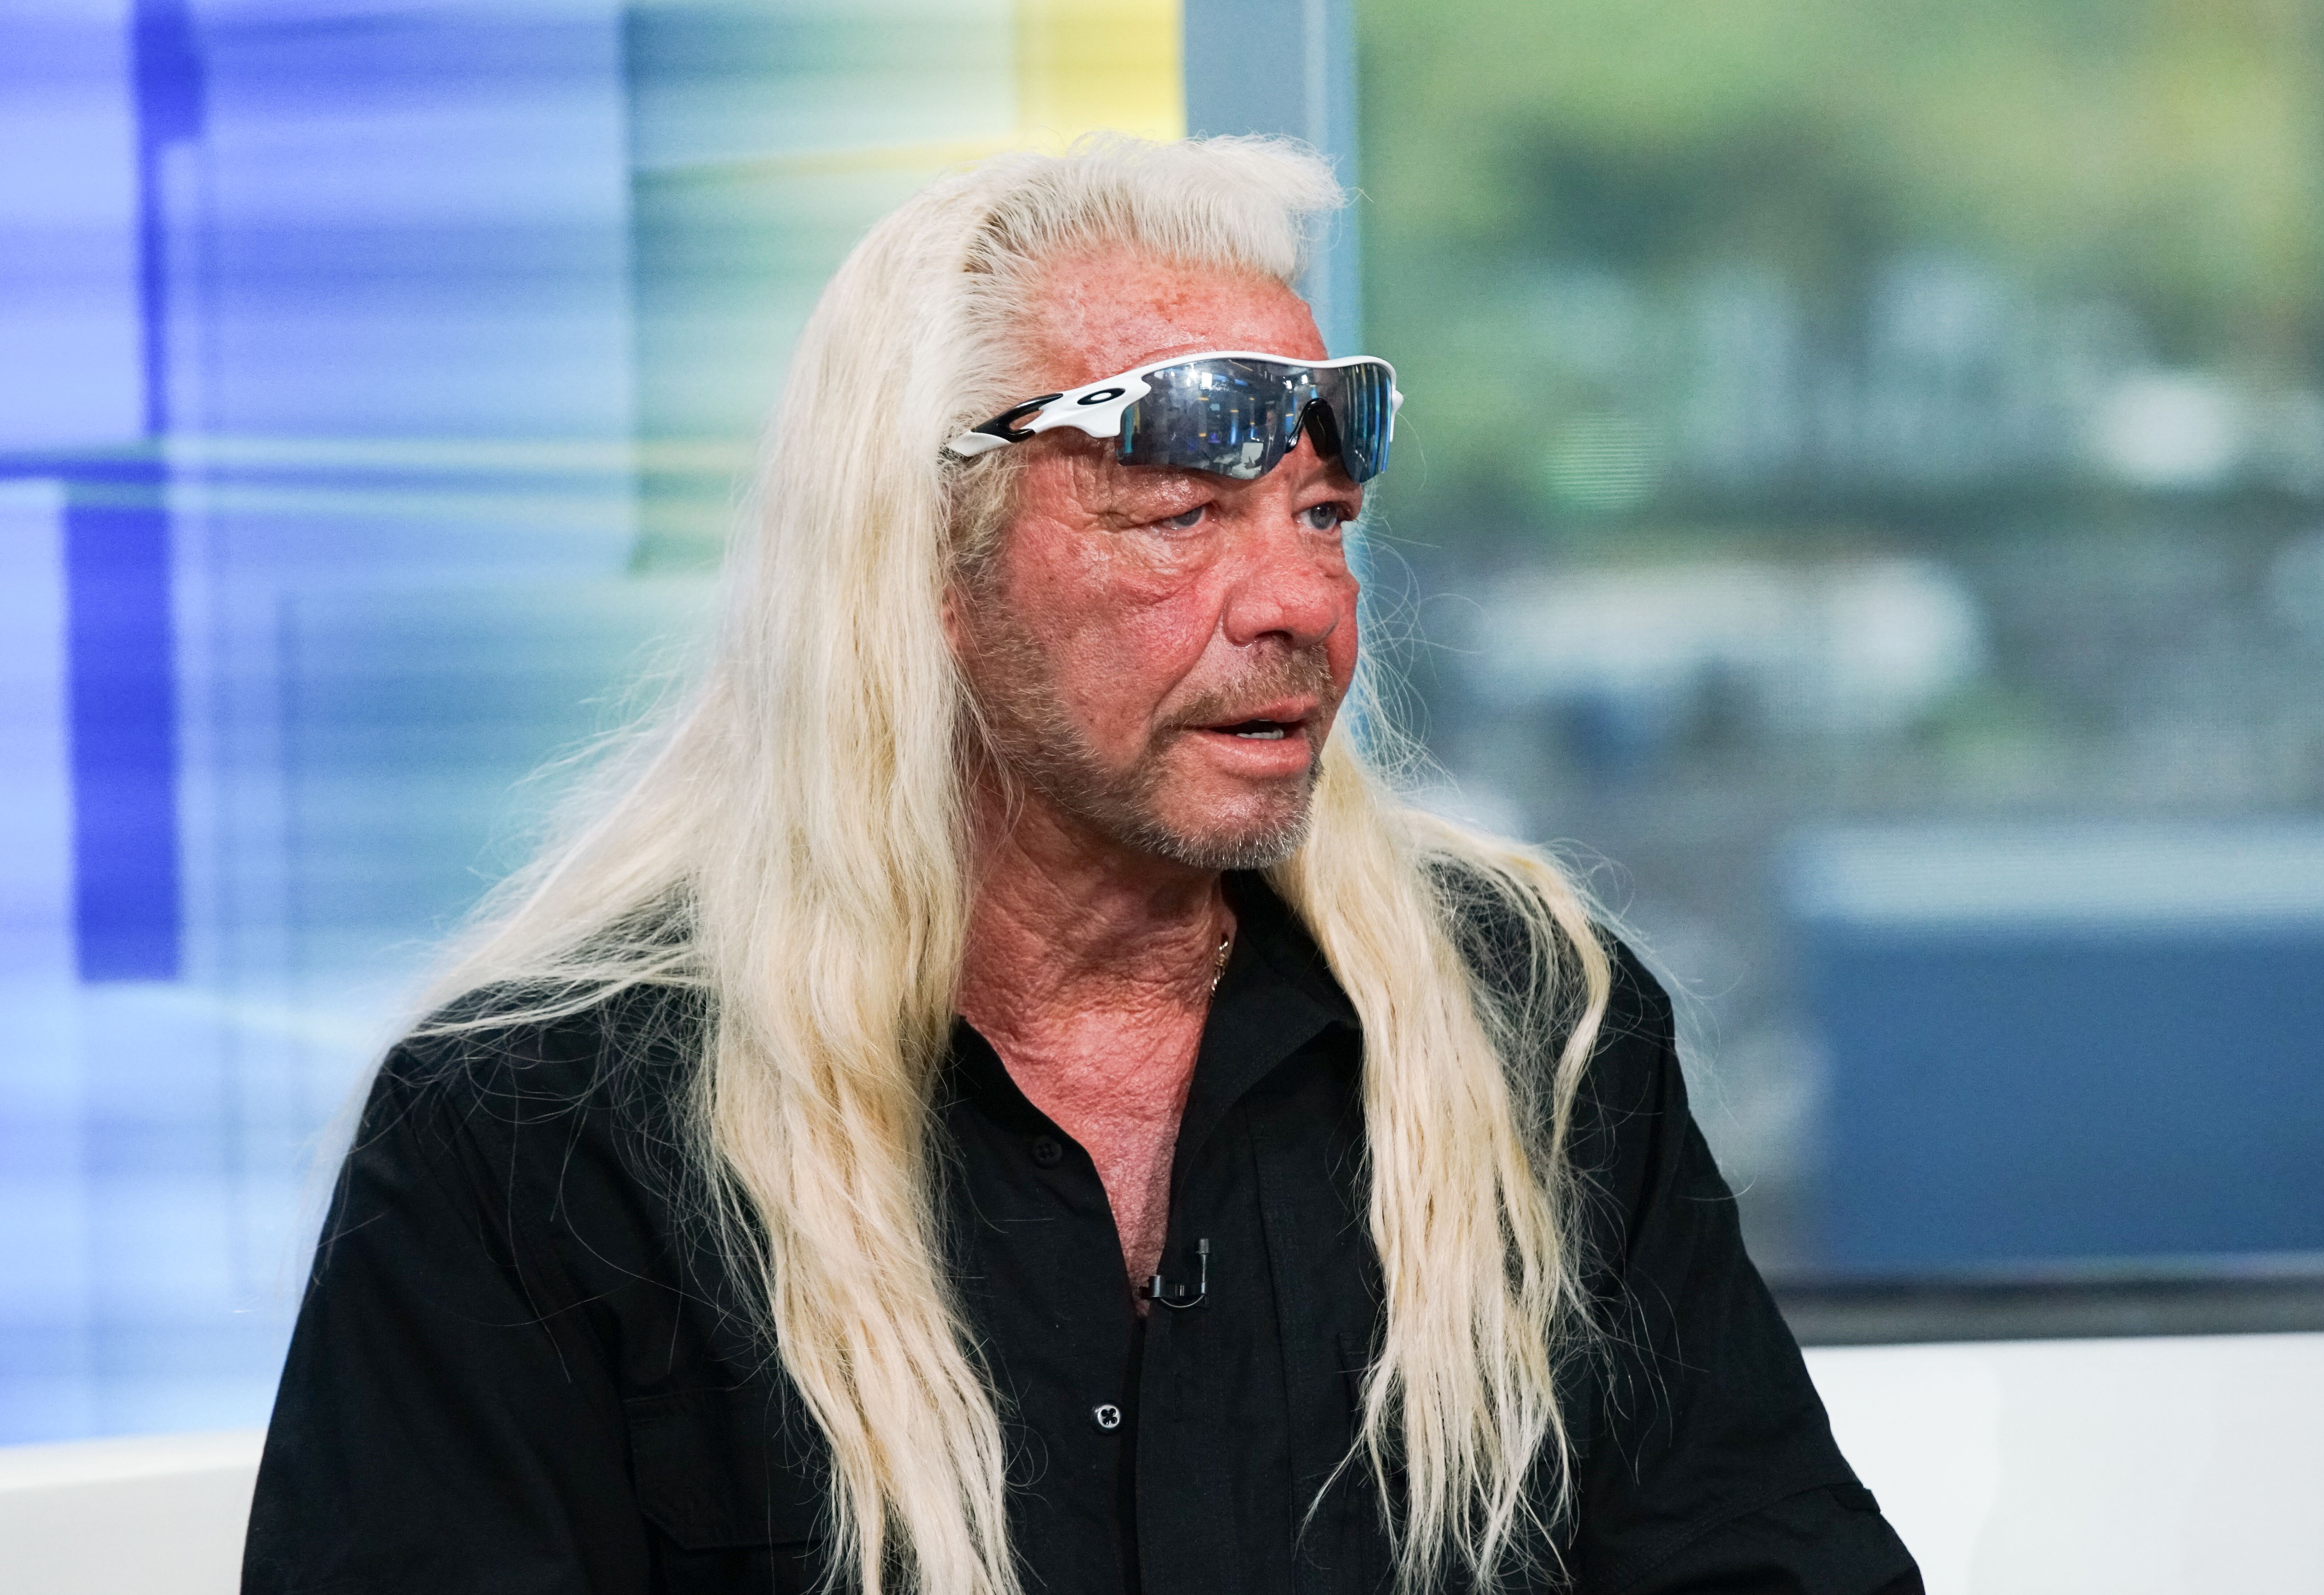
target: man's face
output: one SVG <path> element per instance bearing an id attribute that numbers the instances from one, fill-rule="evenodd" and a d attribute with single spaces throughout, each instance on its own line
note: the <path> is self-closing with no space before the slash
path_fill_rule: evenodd
<path id="1" fill-rule="evenodd" d="M 1000 758 L 1032 797 L 1069 827 L 1204 870 L 1259 867 L 1286 857 L 1303 834 L 1322 749 L 1357 662 L 1357 583 L 1348 568 L 1340 527 L 1360 512 L 1362 493 L 1308 440 L 1257 481 L 1116 464 L 1112 443 L 1062 428 L 1016 447 L 1028 455 L 1016 509 L 987 568 L 952 595 L 948 621 Z M 1326 353 L 1305 305 L 1270 280 L 1179 268 L 1124 252 L 1068 257 L 1051 269 L 1044 318 L 1029 330 L 1033 392 L 1060 391 L 1173 355 L 1222 347 L 1321 361 Z"/>

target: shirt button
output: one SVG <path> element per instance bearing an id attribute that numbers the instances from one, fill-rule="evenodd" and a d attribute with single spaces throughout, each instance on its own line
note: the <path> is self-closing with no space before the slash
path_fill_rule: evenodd
<path id="1" fill-rule="evenodd" d="M 1102 1404 L 1093 1408 L 1092 1416 L 1099 1430 L 1111 1432 L 1119 1428 L 1123 1418 L 1120 1407 L 1112 1404 Z"/>
<path id="2" fill-rule="evenodd" d="M 1044 1168 L 1055 1167 L 1064 1159 L 1064 1148 L 1055 1138 L 1045 1134 L 1037 1138 L 1032 1143 L 1031 1155 L 1036 1165 Z"/>

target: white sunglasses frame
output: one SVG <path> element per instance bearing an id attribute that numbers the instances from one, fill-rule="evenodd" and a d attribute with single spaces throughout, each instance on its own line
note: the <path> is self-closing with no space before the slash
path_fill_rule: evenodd
<path id="1" fill-rule="evenodd" d="M 1038 433 L 1069 425 L 1096 438 L 1119 437 L 1126 410 L 1153 390 L 1144 379 L 1152 373 L 1184 364 L 1219 359 L 1243 359 L 1311 370 L 1323 370 L 1370 364 L 1388 369 L 1391 392 L 1388 441 L 1394 442 L 1396 416 L 1405 397 L 1395 386 L 1394 366 L 1378 356 L 1360 355 L 1310 362 L 1275 353 L 1238 350 L 1205 350 L 1163 358 L 1044 399 L 1028 400 L 983 424 L 989 427 L 1037 403 L 1040 408 L 1027 419 L 1009 423 L 1015 438 L 977 429 L 961 433 L 945 446 L 957 457 L 973 458 Z"/>

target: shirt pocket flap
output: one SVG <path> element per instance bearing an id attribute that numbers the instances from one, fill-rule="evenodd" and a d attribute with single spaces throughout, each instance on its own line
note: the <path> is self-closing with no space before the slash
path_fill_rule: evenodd
<path id="1" fill-rule="evenodd" d="M 638 1502 L 646 1519 L 687 1551 L 775 1544 L 816 1539 L 823 1533 L 827 1473 L 818 1454 L 819 1436 L 810 1437 L 802 1415 L 764 1387 L 692 1391 L 625 1400 Z"/>

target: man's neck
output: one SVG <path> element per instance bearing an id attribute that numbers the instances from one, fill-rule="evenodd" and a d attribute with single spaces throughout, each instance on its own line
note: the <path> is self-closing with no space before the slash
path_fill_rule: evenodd
<path id="1" fill-rule="evenodd" d="M 1171 1157 L 1204 1028 L 1222 940 L 1233 925 L 1215 873 L 1188 868 L 1096 835 L 1029 796 L 1019 806 L 989 806 L 980 816 L 974 892 L 957 1003 L 960 1013 L 993 1045 L 1021 1092 L 1090 1155 L 1112 1207 L 1129 1281 L 1139 1281 L 1157 1269 L 1167 1236 Z"/>
<path id="2" fill-rule="evenodd" d="M 1198 1019 L 1206 1011 L 1218 944 L 1232 928 L 1216 873 L 1190 867 L 1101 835 L 1031 796 L 978 828 L 973 896 L 958 1001 L 962 1014 L 996 1043 L 1012 1037 L 1028 1040 L 1107 1018 L 1132 1021 L 1175 1012 Z"/>

